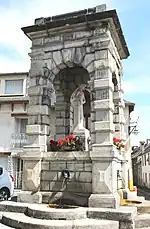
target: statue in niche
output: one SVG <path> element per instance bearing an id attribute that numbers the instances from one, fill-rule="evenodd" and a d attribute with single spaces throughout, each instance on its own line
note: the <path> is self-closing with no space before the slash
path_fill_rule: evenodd
<path id="1" fill-rule="evenodd" d="M 85 95 L 84 96 L 85 85 L 80 85 L 75 91 L 71 97 L 71 104 L 74 110 L 74 115 L 73 130 L 73 134 L 83 136 L 85 139 L 85 151 L 88 151 L 89 149 L 89 145 L 88 143 L 90 139 L 90 131 L 84 127 L 84 117 L 83 106 L 86 102 Z"/>
<path id="2" fill-rule="evenodd" d="M 81 88 L 83 87 L 79 87 L 75 92 L 71 98 L 71 102 L 74 109 L 74 126 L 75 128 L 78 124 L 81 128 L 84 126 L 84 121 L 83 106 L 85 103 L 86 102 L 83 89 Z"/>

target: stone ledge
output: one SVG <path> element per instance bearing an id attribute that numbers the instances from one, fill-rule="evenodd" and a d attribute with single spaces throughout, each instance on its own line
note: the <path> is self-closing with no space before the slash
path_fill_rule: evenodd
<path id="1" fill-rule="evenodd" d="M 132 222 L 135 218 L 137 214 L 137 210 L 136 207 L 121 207 L 117 209 L 103 208 L 89 208 L 87 214 L 89 218 L 100 219 L 106 219 L 120 221 L 125 221 Z"/>
<path id="2" fill-rule="evenodd" d="M 27 191 L 21 191 L 18 195 L 17 197 L 17 201 L 21 203 L 42 203 L 42 193 L 40 192 L 38 192 L 34 194 L 31 193 L 33 192 Z"/>
<path id="3" fill-rule="evenodd" d="M 110 208 L 114 209 L 118 207 L 119 205 L 119 200 L 117 194 L 116 196 L 112 194 L 91 194 L 89 198 L 89 207 L 100 208 L 108 208 L 112 209 Z"/>
<path id="4" fill-rule="evenodd" d="M 3 201 L 1 202 L 0 203 L 0 211 L 3 212 L 13 212 L 24 213 L 26 209 L 29 205 L 28 203 L 12 202 L 14 201 L 9 202 L 11 201 Z"/>
<path id="5" fill-rule="evenodd" d="M 105 229 L 107 226 L 107 229 L 118 229 L 119 225 L 118 222 L 114 221 L 104 220 L 86 219 L 68 220 L 44 220 L 32 218 L 25 215 L 21 213 L 12 213 L 13 212 L 5 213 L 1 213 L 3 214 L 2 219 L 2 223 L 12 227 L 18 228 L 22 228 L 43 229 L 59 229 L 60 227 L 60 221 L 61 223 L 61 229 L 70 229 L 74 228 L 79 229 L 77 228 L 86 229 L 88 228 L 93 229 L 100 229 L 98 228 Z"/>
<path id="6" fill-rule="evenodd" d="M 43 158 L 44 160 L 57 161 L 67 161 L 71 160 L 69 161 L 76 160 L 85 160 L 89 161 L 90 159 L 90 153 L 88 152 L 82 151 L 84 152 L 80 151 L 71 151 L 67 152 L 69 151 L 63 152 L 54 152 L 50 151 L 52 152 L 44 152 L 43 154 Z"/>

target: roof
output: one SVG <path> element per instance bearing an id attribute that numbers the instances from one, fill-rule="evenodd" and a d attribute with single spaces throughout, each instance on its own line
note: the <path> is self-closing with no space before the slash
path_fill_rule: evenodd
<path id="1" fill-rule="evenodd" d="M 125 57 L 123 58 L 127 58 L 130 55 L 129 52 L 123 33 L 116 10 L 112 10 L 99 12 L 96 12 L 96 7 L 92 8 L 86 9 L 83 10 L 65 14 L 50 17 L 42 18 L 41 19 L 42 23 L 40 24 L 36 24 L 31 26 L 25 27 L 22 28 L 23 32 L 31 39 L 28 35 L 29 33 L 39 31 L 55 28 L 61 27 L 63 26 L 77 24 L 86 22 L 84 23 L 86 23 L 98 20 L 112 19 L 113 21 L 121 43 L 123 49 L 125 54 Z"/>
<path id="2" fill-rule="evenodd" d="M 124 99 L 125 105 L 129 106 L 129 112 L 132 113 L 130 112 L 134 111 L 135 103 L 125 100 Z"/>
<path id="3" fill-rule="evenodd" d="M 28 75 L 30 73 L 28 72 L 12 72 L 8 73 L 0 73 L 0 76 L 8 76 L 9 74 L 9 76 L 22 75 Z"/>
<path id="4" fill-rule="evenodd" d="M 142 154 L 140 147 L 136 147 L 138 148 L 135 148 L 131 154 L 131 158 L 133 159 L 136 158 Z"/>

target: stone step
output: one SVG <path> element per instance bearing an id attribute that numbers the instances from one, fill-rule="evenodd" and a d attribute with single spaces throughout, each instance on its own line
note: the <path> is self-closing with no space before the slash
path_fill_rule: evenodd
<path id="1" fill-rule="evenodd" d="M 31 205 L 27 203 L 22 203 L 10 201 L 1 201 L 0 204 L 0 212 L 13 212 L 24 213 L 27 207 Z"/>
<path id="2" fill-rule="evenodd" d="M 24 229 L 28 228 L 29 229 L 61 229 L 70 229 L 74 228 L 79 229 L 88 229 L 86 228 L 95 229 L 119 229 L 119 223 L 116 221 L 102 220 L 90 219 L 70 220 L 43 220 L 39 219 L 31 218 L 27 216 L 22 213 L 5 212 L 3 213 L 2 214 L 2 223 L 11 227 Z"/>
<path id="3" fill-rule="evenodd" d="M 72 220 L 83 219 L 87 218 L 87 208 L 81 208 L 83 207 L 68 209 L 62 209 L 50 208 L 46 205 L 39 205 L 33 204 L 28 207 L 25 214 L 30 217 L 36 218 L 39 219 L 62 220 Z"/>
<path id="4" fill-rule="evenodd" d="M 141 214 L 148 213 L 150 214 L 150 201 L 143 201 L 142 204 L 140 204 L 136 206 L 137 208 L 138 213 L 143 213 Z"/>
<path id="5" fill-rule="evenodd" d="M 138 215 L 135 219 L 135 227 L 138 228 L 146 228 L 150 227 L 150 214 L 140 214 L 142 215 Z"/>
<path id="6" fill-rule="evenodd" d="M 0 229 L 16 229 L 5 225 L 1 223 L 0 224 Z"/>

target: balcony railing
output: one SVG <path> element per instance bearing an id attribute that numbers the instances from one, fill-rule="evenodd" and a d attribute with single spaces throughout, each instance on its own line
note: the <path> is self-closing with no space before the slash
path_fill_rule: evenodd
<path id="1" fill-rule="evenodd" d="M 14 179 L 15 177 L 14 182 L 14 188 L 17 189 L 21 189 L 22 187 L 22 173 L 23 175 L 22 171 L 18 172 L 16 171 L 14 174 Z"/>
<path id="2" fill-rule="evenodd" d="M 12 134 L 11 139 L 11 143 L 10 144 L 12 148 L 23 148 L 23 145 L 24 147 L 27 143 L 27 135 L 24 133 L 18 133 L 20 134 L 16 133 L 18 134 Z"/>

